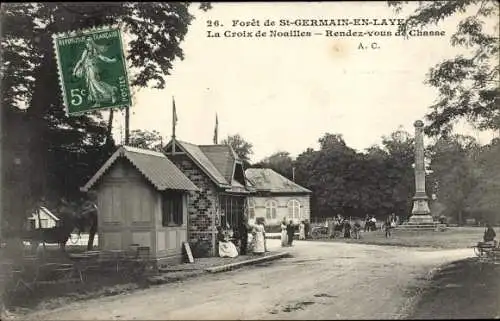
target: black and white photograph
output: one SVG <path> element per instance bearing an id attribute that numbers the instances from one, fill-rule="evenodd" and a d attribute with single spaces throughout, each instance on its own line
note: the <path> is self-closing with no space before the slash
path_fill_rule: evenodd
<path id="1" fill-rule="evenodd" d="M 0 320 L 285 320 L 500 319 L 500 73 L 499 2 L 494 0 L 452 0 L 448 1 L 178 2 L 2 2 L 0 12 L 1 67 Z"/>

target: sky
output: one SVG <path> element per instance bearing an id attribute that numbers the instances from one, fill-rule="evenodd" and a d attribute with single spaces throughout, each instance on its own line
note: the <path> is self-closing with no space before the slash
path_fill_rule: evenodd
<path id="1" fill-rule="evenodd" d="M 293 30 L 321 32 L 323 36 L 275 38 L 207 38 L 207 30 L 231 31 L 286 30 L 281 27 L 262 27 L 265 20 L 294 19 L 385 18 L 405 18 L 405 11 L 399 16 L 384 2 L 261 3 L 214 3 L 211 10 L 202 13 L 194 3 L 190 10 L 195 17 L 181 46 L 184 51 L 185 60 L 176 60 L 164 90 L 142 89 L 135 93 L 130 120 L 130 129 L 158 130 L 166 141 L 172 136 L 172 97 L 175 97 L 177 116 L 176 137 L 181 140 L 200 145 L 212 143 L 216 113 L 218 117 L 219 140 L 237 133 L 253 145 L 252 161 L 256 162 L 278 151 L 287 151 L 294 157 L 308 148 L 318 148 L 318 139 L 326 132 L 342 134 L 348 146 L 361 151 L 380 142 L 382 137 L 401 127 L 412 133 L 415 120 L 422 119 L 437 96 L 437 91 L 424 83 L 426 73 L 436 64 L 463 51 L 450 45 L 450 36 L 463 16 L 457 15 L 426 29 L 445 31 L 445 36 L 404 38 L 398 37 L 328 37 L 324 35 L 326 29 L 337 31 L 357 30 L 362 31 L 389 30 L 396 33 L 396 26 L 288 27 Z M 474 136 L 482 143 L 487 143 L 494 137 L 492 133 L 480 133 L 461 123 L 457 128 L 457 132 Z M 113 127 L 118 144 L 123 141 L 123 115 L 118 113 Z M 259 19 L 261 27 L 230 28 L 233 20 L 250 20 Z M 218 20 L 225 26 L 208 29 L 207 20 Z M 380 49 L 358 49 L 360 43 L 369 46 L 375 42 Z"/>

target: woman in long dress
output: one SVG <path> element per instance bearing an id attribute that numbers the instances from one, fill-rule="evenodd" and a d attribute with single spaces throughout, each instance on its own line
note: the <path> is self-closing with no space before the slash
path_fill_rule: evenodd
<path id="1" fill-rule="evenodd" d="M 305 240 L 305 226 L 304 221 L 301 221 L 299 225 L 299 240 Z"/>
<path id="2" fill-rule="evenodd" d="M 218 244 L 219 256 L 222 257 L 228 257 L 233 258 L 238 256 L 238 251 L 235 245 L 235 244 L 228 240 L 228 236 L 223 232 L 221 227 L 218 227 L 218 235 L 217 237 L 219 245 Z"/>
<path id="3" fill-rule="evenodd" d="M 105 82 L 100 79 L 98 64 L 99 60 L 106 63 L 113 63 L 117 61 L 115 58 L 109 58 L 103 55 L 106 49 L 106 47 L 95 43 L 93 39 L 89 37 L 86 42 L 86 46 L 79 61 L 76 64 L 73 70 L 73 75 L 78 78 L 84 78 L 87 86 L 88 94 L 87 99 L 92 102 L 94 102 L 94 107 L 100 107 L 101 102 L 110 101 L 114 103 L 116 99 L 117 88 Z"/>
<path id="4" fill-rule="evenodd" d="M 264 254 L 266 250 L 265 241 L 265 229 L 262 220 L 258 220 L 253 229 L 254 239 L 255 239 L 254 244 L 253 253 L 258 254 Z"/>
<path id="5" fill-rule="evenodd" d="M 281 245 L 282 247 L 286 247 L 288 244 L 287 232 L 286 227 L 287 227 L 286 218 L 283 218 L 283 220 L 281 223 Z"/>

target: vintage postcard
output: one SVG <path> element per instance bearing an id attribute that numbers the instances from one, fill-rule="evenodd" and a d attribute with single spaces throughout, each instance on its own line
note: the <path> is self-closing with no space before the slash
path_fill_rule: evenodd
<path id="1" fill-rule="evenodd" d="M 451 1 L 224 2 L 111 2 L 3 3 L 1 7 L 2 183 L 0 222 L 0 266 L 1 320 L 112 320 L 395 319 L 500 318 L 500 208 L 499 1 L 490 0 Z"/>

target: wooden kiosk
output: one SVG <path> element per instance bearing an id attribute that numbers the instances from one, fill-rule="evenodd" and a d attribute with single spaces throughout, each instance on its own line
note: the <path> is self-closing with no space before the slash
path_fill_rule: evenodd
<path id="1" fill-rule="evenodd" d="M 135 246 L 150 247 L 151 258 L 159 265 L 168 263 L 181 262 L 183 255 L 183 243 L 187 241 L 187 214 L 188 192 L 199 190 L 163 153 L 126 146 L 120 146 L 117 151 L 113 154 L 81 190 L 85 192 L 91 190 L 95 190 L 98 198 L 98 225 L 99 249 L 104 250 L 126 251 Z"/>

